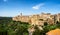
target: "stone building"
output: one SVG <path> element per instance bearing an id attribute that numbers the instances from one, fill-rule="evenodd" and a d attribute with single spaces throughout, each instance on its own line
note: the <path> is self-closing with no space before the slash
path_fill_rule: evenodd
<path id="1" fill-rule="evenodd" d="M 58 22 L 59 20 L 60 22 L 60 14 L 59 12 L 56 16 Z"/>
<path id="2" fill-rule="evenodd" d="M 60 14 L 57 14 L 53 15 L 49 13 L 44 13 L 32 15 L 27 16 L 25 15 L 26 16 L 22 15 L 22 12 L 21 14 L 17 16 L 12 18 L 15 22 L 16 21 L 27 22 L 32 25 L 42 25 L 43 26 L 45 21 L 46 22 L 49 24 L 55 24 L 56 21 L 60 21 Z"/>

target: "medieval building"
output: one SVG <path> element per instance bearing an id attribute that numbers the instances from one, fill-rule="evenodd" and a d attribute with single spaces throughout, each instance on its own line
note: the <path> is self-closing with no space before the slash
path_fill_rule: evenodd
<path id="1" fill-rule="evenodd" d="M 44 25 L 44 22 L 47 22 L 49 24 L 55 24 L 57 22 L 55 21 L 60 21 L 60 14 L 57 14 L 53 15 L 49 13 L 44 13 L 32 15 L 27 16 L 25 15 L 26 16 L 22 15 L 22 12 L 21 14 L 12 18 L 15 22 L 16 21 L 27 22 L 32 25 Z"/>

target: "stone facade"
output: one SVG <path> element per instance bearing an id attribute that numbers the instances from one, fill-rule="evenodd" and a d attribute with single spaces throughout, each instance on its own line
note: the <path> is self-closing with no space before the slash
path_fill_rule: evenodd
<path id="1" fill-rule="evenodd" d="M 44 13 L 33 15 L 25 16 L 27 15 L 23 16 L 25 15 L 22 15 L 22 12 L 21 15 L 11 18 L 15 21 L 27 22 L 32 25 L 44 25 L 44 22 L 47 22 L 49 24 L 55 24 L 56 21 L 60 21 L 60 14 L 57 14 L 53 15 L 49 13 Z"/>

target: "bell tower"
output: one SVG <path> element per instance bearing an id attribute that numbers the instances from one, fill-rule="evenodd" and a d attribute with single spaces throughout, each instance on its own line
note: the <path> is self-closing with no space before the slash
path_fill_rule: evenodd
<path id="1" fill-rule="evenodd" d="M 20 13 L 20 16 L 22 16 L 22 13 Z"/>

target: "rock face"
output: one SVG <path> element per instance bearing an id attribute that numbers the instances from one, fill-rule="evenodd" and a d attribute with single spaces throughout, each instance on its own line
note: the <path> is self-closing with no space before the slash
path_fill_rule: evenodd
<path id="1" fill-rule="evenodd" d="M 29 35 L 32 35 L 35 30 L 33 26 L 29 28 L 28 29 Z"/>
<path id="2" fill-rule="evenodd" d="M 22 12 L 21 15 L 19 15 L 15 17 L 11 18 L 15 21 L 27 22 L 32 25 L 39 25 L 43 26 L 45 21 L 46 22 L 49 24 L 53 24 L 57 21 L 60 21 L 60 14 L 57 14 L 53 15 L 49 13 L 44 13 L 32 15 L 27 16 L 25 15 L 26 16 L 22 15 Z"/>

